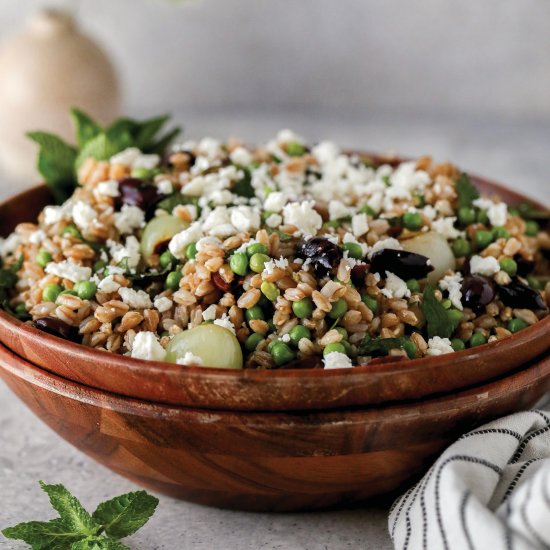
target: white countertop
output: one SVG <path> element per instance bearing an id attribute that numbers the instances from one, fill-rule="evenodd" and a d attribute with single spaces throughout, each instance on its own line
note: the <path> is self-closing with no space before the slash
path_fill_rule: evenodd
<path id="1" fill-rule="evenodd" d="M 523 123 L 478 120 L 466 121 L 411 119 L 405 123 L 395 118 L 360 116 L 354 121 L 324 120 L 322 116 L 307 120 L 297 114 L 280 117 L 263 115 L 236 117 L 187 113 L 181 120 L 186 122 L 186 136 L 193 137 L 209 134 L 218 137 L 238 135 L 249 141 L 269 138 L 279 127 L 291 125 L 294 130 L 313 140 L 329 137 L 349 147 L 386 151 L 392 149 L 408 155 L 432 154 L 438 160 L 451 159 L 463 168 L 502 182 L 550 204 L 550 177 L 549 168 L 550 123 Z M 253 550 L 261 549 L 308 550 L 371 548 L 384 550 L 392 548 L 386 529 L 386 506 L 306 514 L 255 514 L 206 508 L 161 496 L 159 509 L 149 524 L 127 542 L 132 548 L 144 550 L 164 549 Z M 43 425 L 11 394 L 5 385 L 0 384 L 0 529 L 21 521 L 51 518 L 52 511 L 37 482 L 40 478 L 49 483 L 63 483 L 91 509 L 100 501 L 130 490 L 135 490 L 135 486 L 98 465 L 71 447 Z M 13 185 L 0 185 L 0 198 L 13 193 Z M 0 540 L 0 548 L 24 548 L 11 541 Z"/>

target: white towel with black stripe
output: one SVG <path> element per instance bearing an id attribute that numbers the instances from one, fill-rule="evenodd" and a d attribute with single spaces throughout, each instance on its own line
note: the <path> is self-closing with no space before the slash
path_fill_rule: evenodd
<path id="1" fill-rule="evenodd" d="M 514 414 L 490 423 L 463 436 L 445 451 L 420 482 L 395 502 L 389 515 L 389 530 L 396 550 L 550 550 L 550 412 L 537 410 Z"/>

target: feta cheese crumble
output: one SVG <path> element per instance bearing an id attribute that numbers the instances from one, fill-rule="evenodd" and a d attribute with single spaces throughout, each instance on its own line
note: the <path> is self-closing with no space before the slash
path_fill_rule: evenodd
<path id="1" fill-rule="evenodd" d="M 137 333 L 134 338 L 132 347 L 131 358 L 159 361 L 163 361 L 166 355 L 166 351 L 159 342 L 155 334 L 149 331 L 143 331 Z"/>
<path id="2" fill-rule="evenodd" d="M 388 298 L 402 298 L 411 296 L 411 291 L 407 287 L 406 282 L 394 274 L 386 270 L 386 278 L 385 287 L 381 289 L 381 293 Z"/>
<path id="3" fill-rule="evenodd" d="M 489 277 L 497 273 L 501 270 L 500 265 L 497 259 L 491 256 L 486 257 L 482 257 L 478 255 L 475 255 L 470 258 L 470 270 L 472 274 L 477 274 Z"/>
<path id="4" fill-rule="evenodd" d="M 350 358 L 346 354 L 338 352 L 332 352 L 327 355 L 323 357 L 324 369 L 346 368 L 350 368 L 353 366 Z"/>
<path id="5" fill-rule="evenodd" d="M 439 281 L 439 286 L 442 290 L 446 290 L 449 294 L 449 298 L 454 307 L 461 311 L 463 310 L 462 299 L 462 284 L 463 278 L 460 273 L 456 273 L 452 275 L 447 275 Z"/>
<path id="6" fill-rule="evenodd" d="M 70 260 L 66 260 L 58 263 L 51 262 L 46 265 L 45 270 L 46 273 L 60 277 L 60 278 L 69 280 L 75 283 L 81 281 L 88 281 L 93 273 L 91 268 L 82 266 L 75 263 Z"/>
<path id="7" fill-rule="evenodd" d="M 203 366 L 204 363 L 201 357 L 195 355 L 191 352 L 186 352 L 183 357 L 178 358 L 176 362 L 177 364 L 185 366 Z"/>
<path id="8" fill-rule="evenodd" d="M 485 198 L 478 198 L 473 201 L 473 204 L 479 208 L 485 210 L 492 226 L 495 227 L 504 226 L 507 221 L 508 208 L 505 203 L 501 202 L 496 203 L 489 199 Z"/>
<path id="9" fill-rule="evenodd" d="M 123 302 L 129 306 L 134 309 L 147 309 L 153 306 L 149 295 L 145 291 L 141 290 L 135 290 L 131 288 L 121 287 L 118 292 Z"/>
<path id="10" fill-rule="evenodd" d="M 115 213 L 115 226 L 122 235 L 134 233 L 132 231 L 145 226 L 145 212 L 138 207 L 124 204 L 119 212 Z"/>
<path id="11" fill-rule="evenodd" d="M 451 341 L 447 338 L 442 338 L 438 336 L 434 336 L 428 340 L 428 346 L 427 355 L 432 356 L 436 356 L 444 354 L 453 353 L 454 351 L 451 345 Z"/>
<path id="12" fill-rule="evenodd" d="M 286 224 L 295 226 L 300 234 L 305 235 L 315 235 L 321 227 L 323 223 L 322 218 L 314 208 L 315 202 L 313 201 L 304 201 L 302 202 L 293 202 L 284 206 L 283 211 L 283 215 L 284 223 Z"/>

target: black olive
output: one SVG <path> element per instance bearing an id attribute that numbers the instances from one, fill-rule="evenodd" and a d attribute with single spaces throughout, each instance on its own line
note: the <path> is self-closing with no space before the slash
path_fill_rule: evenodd
<path id="1" fill-rule="evenodd" d="M 75 327 L 72 327 L 66 323 L 59 319 L 51 317 L 43 317 L 35 320 L 34 325 L 39 329 L 49 334 L 73 341 L 78 341 L 78 333 Z"/>
<path id="2" fill-rule="evenodd" d="M 535 266 L 535 262 L 530 260 L 525 259 L 521 254 L 516 254 L 513 259 L 514 259 L 517 265 L 517 274 L 522 277 L 526 277 L 528 275 L 534 270 Z"/>
<path id="3" fill-rule="evenodd" d="M 337 267 L 343 257 L 343 253 L 339 246 L 327 239 L 318 237 L 314 237 L 306 241 L 302 241 L 298 246 L 296 256 L 304 260 L 310 259 L 317 274 L 321 276 L 327 275 L 331 270 Z"/>
<path id="4" fill-rule="evenodd" d="M 525 308 L 533 310 L 546 309 L 546 305 L 539 292 L 522 283 L 516 278 L 507 285 L 503 286 L 498 286 L 498 291 L 500 298 L 504 304 L 506 306 L 514 308 Z"/>
<path id="5" fill-rule="evenodd" d="M 364 286 L 365 282 L 365 278 L 367 271 L 367 264 L 357 264 L 352 268 L 351 273 L 351 280 L 356 287 L 360 287 Z"/>
<path id="6" fill-rule="evenodd" d="M 157 198 L 157 190 L 156 186 L 146 183 L 142 180 L 137 178 L 126 178 L 119 181 L 120 200 L 118 201 L 119 205 L 125 204 L 138 207 L 144 210 L 151 206 Z"/>
<path id="7" fill-rule="evenodd" d="M 465 277 L 462 286 L 462 302 L 465 307 L 471 308 L 474 312 L 478 313 L 483 310 L 484 307 L 494 300 L 495 296 L 495 291 L 493 283 L 489 280 L 483 277 L 470 275 Z"/>
<path id="8" fill-rule="evenodd" d="M 385 276 L 386 271 L 390 272 L 405 280 L 412 279 L 421 279 L 427 276 L 434 268 L 431 264 L 428 257 L 414 253 L 400 250 L 386 249 L 382 249 L 371 256 L 371 272 L 378 273 L 382 276 Z"/>

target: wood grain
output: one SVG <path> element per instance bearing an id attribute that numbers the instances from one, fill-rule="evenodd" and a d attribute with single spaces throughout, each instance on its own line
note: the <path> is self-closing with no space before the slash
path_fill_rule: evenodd
<path id="1" fill-rule="evenodd" d="M 320 412 L 263 412 L 211 411 L 153 403 L 118 396 L 72 382 L 40 369 L 0 345 L 0 376 L 37 416 L 71 444 L 114 471 L 154 490 L 202 504 L 255 511 L 282 511 L 312 509 L 352 504 L 398 489 L 422 473 L 439 453 L 460 434 L 494 418 L 530 407 L 550 388 L 550 357 L 535 361 L 522 370 L 494 382 L 450 396 L 384 407 Z"/>

